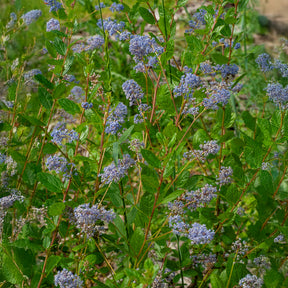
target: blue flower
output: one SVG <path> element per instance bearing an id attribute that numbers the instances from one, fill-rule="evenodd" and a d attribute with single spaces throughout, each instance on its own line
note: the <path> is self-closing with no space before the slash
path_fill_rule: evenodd
<path id="1" fill-rule="evenodd" d="M 40 10 L 32 10 L 28 12 L 27 13 L 22 15 L 21 17 L 26 25 L 29 25 L 34 22 L 42 15 L 42 11 Z"/>

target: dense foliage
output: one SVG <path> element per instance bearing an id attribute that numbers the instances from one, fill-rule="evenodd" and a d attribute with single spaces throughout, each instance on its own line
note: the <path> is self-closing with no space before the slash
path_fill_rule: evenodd
<path id="1" fill-rule="evenodd" d="M 286 63 L 286 40 L 273 57 L 264 52 L 264 48 L 253 44 L 252 31 L 257 28 L 256 14 L 248 0 L 214 0 L 193 10 L 188 0 L 164 1 L 130 1 L 104 2 L 87 0 L 8 1 L 2 10 L 0 48 L 1 114 L 0 179 L 0 287 L 116 287 L 232 287 L 288 287 L 287 245 L 288 233 L 287 179 L 288 103 L 288 67 Z"/>

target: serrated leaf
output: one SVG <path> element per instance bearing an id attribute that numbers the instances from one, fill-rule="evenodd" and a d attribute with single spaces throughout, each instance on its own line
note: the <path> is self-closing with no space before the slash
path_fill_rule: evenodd
<path id="1" fill-rule="evenodd" d="M 155 20 L 153 16 L 149 11 L 149 10 L 143 7 L 139 7 L 139 12 L 141 16 L 147 23 L 151 24 L 155 24 Z"/>
<path id="2" fill-rule="evenodd" d="M 63 98 L 64 95 L 67 88 L 66 87 L 65 83 L 61 83 L 58 85 L 57 86 L 54 91 L 53 96 L 55 99 L 62 98 Z"/>
<path id="3" fill-rule="evenodd" d="M 151 151 L 144 149 L 142 149 L 141 152 L 142 155 L 147 162 L 149 164 L 154 167 L 159 168 L 161 168 L 161 162 Z"/>
<path id="4" fill-rule="evenodd" d="M 43 107 L 47 109 L 48 110 L 50 110 L 51 109 L 53 104 L 53 100 L 51 95 L 47 90 L 42 87 L 39 87 L 38 92 L 38 94 L 39 100 Z"/>
<path id="5" fill-rule="evenodd" d="M 130 245 L 131 243 L 131 250 L 130 252 L 132 256 L 137 256 L 140 251 L 141 248 L 143 244 L 145 238 L 144 233 L 140 227 L 137 227 L 133 234 L 131 238 Z"/>
<path id="6" fill-rule="evenodd" d="M 46 267 L 45 272 L 46 270 L 46 276 L 48 276 L 60 261 L 61 259 L 61 257 L 57 255 L 52 255 L 48 258 Z"/>
<path id="7" fill-rule="evenodd" d="M 49 54 L 54 58 L 58 57 L 57 56 L 57 52 L 52 42 L 48 40 L 45 42 L 45 44 L 46 48 Z"/>
<path id="8" fill-rule="evenodd" d="M 60 38 L 56 37 L 53 43 L 54 45 L 54 47 L 59 54 L 63 56 L 65 56 L 67 48 L 65 44 Z"/>
<path id="9" fill-rule="evenodd" d="M 76 103 L 71 100 L 67 99 L 63 98 L 65 99 L 59 99 L 58 102 L 61 107 L 68 113 L 73 115 L 77 113 L 81 113 L 81 111 L 79 107 Z"/>
<path id="10" fill-rule="evenodd" d="M 59 178 L 51 174 L 43 172 L 41 172 L 37 174 L 37 177 L 41 184 L 46 187 L 49 191 L 61 193 L 62 191 L 62 183 Z"/>
<path id="11" fill-rule="evenodd" d="M 171 193 L 167 196 L 161 201 L 161 204 L 167 204 L 169 202 L 173 201 L 183 194 L 185 192 L 182 190 L 179 190 L 175 191 Z"/>
<path id="12" fill-rule="evenodd" d="M 131 134 L 134 128 L 134 125 L 133 125 L 130 127 L 125 131 L 124 132 L 120 137 L 117 142 L 120 144 L 124 142 Z"/>
<path id="13" fill-rule="evenodd" d="M 203 45 L 202 41 L 197 38 L 196 36 L 192 35 L 185 34 L 185 36 L 189 49 L 193 52 L 198 52 L 202 51 L 203 47 Z"/>
<path id="14" fill-rule="evenodd" d="M 53 203 L 50 207 L 49 205 L 48 212 L 48 214 L 51 216 L 56 216 L 61 215 L 61 214 L 65 208 L 65 204 L 62 202 L 55 202 L 57 203 Z"/>
<path id="15" fill-rule="evenodd" d="M 218 53 L 215 53 L 211 55 L 212 60 L 217 64 L 223 65 L 221 64 L 227 64 L 229 62 L 229 58 L 227 58 L 227 57 L 223 55 Z"/>
<path id="16" fill-rule="evenodd" d="M 53 83 L 52 83 L 41 74 L 36 74 L 38 75 L 34 75 L 34 77 L 36 80 L 47 88 L 49 89 L 53 89 L 54 87 Z"/>

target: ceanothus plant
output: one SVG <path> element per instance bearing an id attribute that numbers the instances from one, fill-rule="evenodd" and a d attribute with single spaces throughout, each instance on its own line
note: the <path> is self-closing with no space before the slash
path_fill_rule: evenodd
<path id="1" fill-rule="evenodd" d="M 244 288 L 265 287 L 288 287 L 287 272 L 287 155 L 288 127 L 288 72 L 287 55 L 281 52 L 273 57 L 251 41 L 253 20 L 257 15 L 246 0 L 213 0 L 192 10 L 190 0 L 164 1 L 103 1 L 57 0 L 32 1 L 10 2 L 1 13 L 0 59 L 1 63 L 0 137 L 0 287 L 58 287 L 62 288 L 99 287 L 123 288 L 182 287 Z"/>

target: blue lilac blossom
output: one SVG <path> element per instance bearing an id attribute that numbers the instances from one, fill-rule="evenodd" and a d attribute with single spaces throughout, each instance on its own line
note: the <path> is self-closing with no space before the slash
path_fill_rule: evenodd
<path id="1" fill-rule="evenodd" d="M 14 189 L 12 189 L 11 194 L 7 196 L 0 198 L 0 208 L 3 209 L 7 209 L 9 208 L 17 201 L 23 202 L 24 198 L 22 195 L 20 195 L 18 190 Z"/>
<path id="2" fill-rule="evenodd" d="M 210 109 L 216 110 L 219 108 L 218 105 L 218 104 L 222 104 L 222 106 L 225 106 L 228 102 L 229 98 L 230 100 L 231 93 L 229 90 L 220 86 L 221 87 L 213 87 L 211 91 L 209 92 L 208 90 L 207 94 L 209 95 L 209 99 L 208 97 L 203 99 L 202 103 L 205 108 Z"/>
<path id="3" fill-rule="evenodd" d="M 262 279 L 261 278 L 257 278 L 257 276 L 249 274 L 247 275 L 239 281 L 239 286 L 242 288 L 261 288 L 264 283 Z"/>
<path id="4" fill-rule="evenodd" d="M 21 17 L 26 25 L 29 25 L 37 20 L 38 20 L 38 18 L 42 15 L 42 11 L 40 10 L 32 10 L 28 12 L 27 13 L 22 15 Z"/>
<path id="5" fill-rule="evenodd" d="M 51 154 L 47 159 L 45 164 L 47 167 L 49 171 L 55 171 L 57 174 L 62 173 L 64 178 L 71 178 L 72 174 L 71 167 L 73 167 L 76 165 L 73 163 L 68 163 L 68 162 L 65 157 L 60 157 L 55 155 L 51 156 Z"/>
<path id="6" fill-rule="evenodd" d="M 187 73 L 184 74 L 186 75 L 182 75 L 180 82 L 180 83 L 174 90 L 174 96 L 177 97 L 182 96 L 186 99 L 192 98 L 195 88 L 199 87 L 201 83 L 201 81 L 199 77 L 189 72 Z"/>
<path id="7" fill-rule="evenodd" d="M 92 36 L 88 38 L 86 42 L 87 42 L 87 44 L 84 50 L 86 50 L 84 51 L 94 50 L 102 46 L 105 42 L 104 38 L 102 36 L 96 35 L 94 36 Z"/>
<path id="8" fill-rule="evenodd" d="M 114 162 L 107 166 L 103 169 L 103 173 L 99 174 L 99 177 L 101 177 L 101 182 L 105 184 L 109 184 L 113 182 L 117 183 L 118 182 L 127 174 L 127 170 L 134 165 L 135 165 L 135 161 L 131 158 L 129 154 L 124 154 L 122 159 L 119 160 L 118 165 L 117 167 Z"/>
<path id="9" fill-rule="evenodd" d="M 131 33 L 127 31 L 122 31 L 124 32 L 120 33 L 119 38 L 120 41 L 123 41 L 130 40 L 130 38 L 132 34 Z"/>
<path id="10" fill-rule="evenodd" d="M 33 69 L 29 71 L 28 71 L 23 74 L 23 79 L 24 77 L 25 84 L 29 85 L 27 86 L 35 84 L 34 77 L 35 75 L 42 74 L 41 70 L 37 69 Z"/>
<path id="11" fill-rule="evenodd" d="M 278 69 L 280 72 L 283 78 L 284 77 L 288 77 L 288 65 L 283 63 L 279 60 L 276 60 L 274 64 L 274 68 Z"/>
<path id="12" fill-rule="evenodd" d="M 270 100 L 271 100 L 276 104 L 281 105 L 285 105 L 288 100 L 288 87 L 287 85 L 284 89 L 283 86 L 279 83 L 269 83 L 266 89 Z"/>
<path id="13" fill-rule="evenodd" d="M 125 27 L 125 22 L 121 21 L 119 23 L 115 20 L 111 20 L 110 16 L 109 18 L 103 20 L 103 27 L 102 25 L 102 21 L 100 18 L 97 23 L 97 24 L 99 28 L 105 27 L 104 28 L 104 30 L 108 32 L 110 36 L 114 36 L 112 35 L 117 34 L 121 32 L 122 32 Z"/>
<path id="14" fill-rule="evenodd" d="M 206 25 L 205 16 L 207 12 L 206 10 L 202 9 L 199 10 L 199 11 L 192 16 L 192 20 L 188 21 L 190 22 L 188 23 L 191 28 L 191 29 L 185 31 L 186 33 L 190 33 L 194 31 L 196 29 L 198 29 L 205 25 Z"/>
<path id="15" fill-rule="evenodd" d="M 185 196 L 185 199 L 188 204 L 188 209 L 193 210 L 191 211 L 198 209 L 196 208 L 204 207 L 205 204 L 209 204 L 210 203 L 212 199 L 217 197 L 217 188 L 211 185 L 207 184 L 205 186 L 200 189 L 198 189 L 194 191 L 187 192 Z"/>
<path id="16" fill-rule="evenodd" d="M 139 114 L 135 114 L 137 115 L 134 115 L 134 119 L 133 120 L 135 124 L 140 124 L 144 122 L 144 121 L 143 117 Z"/>
<path id="17" fill-rule="evenodd" d="M 236 64 L 228 65 L 230 64 L 225 64 L 221 65 L 217 64 L 218 65 L 214 66 L 215 71 L 219 71 L 221 74 L 222 78 L 224 78 L 224 79 L 230 76 L 235 77 L 239 70 L 239 68 Z"/>
<path id="18" fill-rule="evenodd" d="M 261 270 L 265 269 L 266 270 L 270 270 L 271 268 L 271 264 L 269 258 L 265 256 L 261 255 L 258 257 L 254 258 L 253 263 L 256 265 L 257 269 L 261 269 Z"/>
<path id="19" fill-rule="evenodd" d="M 279 235 L 278 236 L 274 238 L 274 243 L 280 243 L 284 241 L 285 241 L 285 239 L 284 235 L 281 234 Z"/>
<path id="20" fill-rule="evenodd" d="M 151 39 L 150 37 L 146 36 L 135 35 L 131 35 L 129 49 L 130 52 L 134 57 L 135 55 L 134 59 L 136 63 L 141 61 L 146 56 L 147 56 L 152 53 L 156 53 L 158 55 L 162 54 L 164 51 L 163 47 L 162 47 L 158 44 L 154 38 Z"/>
<path id="21" fill-rule="evenodd" d="M 121 101 L 117 106 L 110 114 L 107 119 L 105 130 L 106 133 L 109 134 L 115 135 L 122 127 L 122 125 L 121 124 L 125 122 L 124 118 L 126 117 L 127 113 L 127 107 Z"/>
<path id="22" fill-rule="evenodd" d="M 46 31 L 49 32 L 55 30 L 61 31 L 60 30 L 60 24 L 58 20 L 53 18 L 49 20 L 46 25 Z"/>
<path id="23" fill-rule="evenodd" d="M 255 60 L 258 65 L 260 68 L 262 72 L 266 72 L 270 71 L 274 69 L 274 67 L 271 61 L 271 56 L 266 53 L 263 53 L 259 55 L 256 60 Z"/>
<path id="24" fill-rule="evenodd" d="M 7 23 L 6 28 L 8 29 L 12 28 L 15 24 L 17 20 L 17 15 L 13 12 L 11 13 L 10 14 L 10 21 Z"/>
<path id="25" fill-rule="evenodd" d="M 100 9 L 101 7 L 101 9 L 106 7 L 106 5 L 102 2 L 100 2 L 100 5 L 96 5 L 95 8 L 98 12 Z"/>
<path id="26" fill-rule="evenodd" d="M 115 219 L 116 215 L 113 210 L 107 210 L 103 207 L 98 208 L 98 205 L 94 205 L 90 208 L 90 204 L 84 204 L 80 205 L 74 209 L 74 214 L 76 221 L 76 227 L 80 229 L 82 232 L 86 234 L 88 238 L 91 238 L 97 231 L 100 232 L 103 230 L 103 226 L 99 225 L 99 221 L 102 222 L 110 223 L 111 222 Z"/>
<path id="27" fill-rule="evenodd" d="M 90 109 L 93 107 L 93 104 L 88 102 L 82 102 L 81 105 L 81 107 L 85 109 L 85 110 Z"/>
<path id="28" fill-rule="evenodd" d="M 221 168 L 219 172 L 219 176 L 218 176 L 217 180 L 221 186 L 222 185 L 228 184 L 232 182 L 232 178 L 229 176 L 232 176 L 233 172 L 232 168 L 230 166 L 228 167 L 221 166 Z"/>
<path id="29" fill-rule="evenodd" d="M 205 224 L 201 225 L 201 224 L 194 222 L 196 223 L 193 223 L 191 228 L 189 228 L 187 237 L 190 239 L 192 244 L 208 244 L 213 240 L 215 233 L 213 230 L 207 228 Z"/>
<path id="30" fill-rule="evenodd" d="M 132 80 L 127 80 L 127 81 L 123 83 L 122 88 L 126 96 L 126 100 L 127 98 L 129 101 L 130 106 L 137 104 L 137 100 L 139 100 L 143 98 L 144 94 L 142 89 L 135 80 L 131 79 Z"/>
<path id="31" fill-rule="evenodd" d="M 124 6 L 122 4 L 118 4 L 115 2 L 113 2 L 110 8 L 109 7 L 110 11 L 115 12 L 120 12 L 124 10 Z"/>
<path id="32" fill-rule="evenodd" d="M 81 88 L 83 87 L 78 86 L 74 86 L 71 90 L 71 94 L 69 95 L 72 100 L 78 103 L 82 102 L 82 98 L 84 100 L 85 91 Z"/>
<path id="33" fill-rule="evenodd" d="M 54 277 L 54 283 L 56 287 L 65 288 L 82 288 L 83 282 L 78 275 L 75 275 L 70 271 L 64 268 L 62 271 L 58 271 L 58 272 Z"/>
<path id="34" fill-rule="evenodd" d="M 172 230 L 172 231 L 175 235 L 179 235 L 179 236 L 183 234 L 187 234 L 187 230 L 189 227 L 184 221 L 181 216 L 176 214 L 169 217 L 169 226 Z"/>
<path id="35" fill-rule="evenodd" d="M 66 124 L 62 123 L 58 123 L 60 124 L 56 125 L 51 133 L 52 140 L 55 144 L 62 145 L 60 146 L 64 145 L 63 141 L 65 141 L 69 143 L 71 143 L 75 140 L 78 140 L 79 138 L 79 137 L 78 133 L 73 130 L 70 130 L 66 129 Z"/>
<path id="36" fill-rule="evenodd" d="M 49 12 L 57 12 L 61 7 L 62 9 L 62 5 L 61 3 L 56 1 L 57 0 L 44 0 L 44 3 L 48 6 L 50 6 L 50 8 Z"/>

